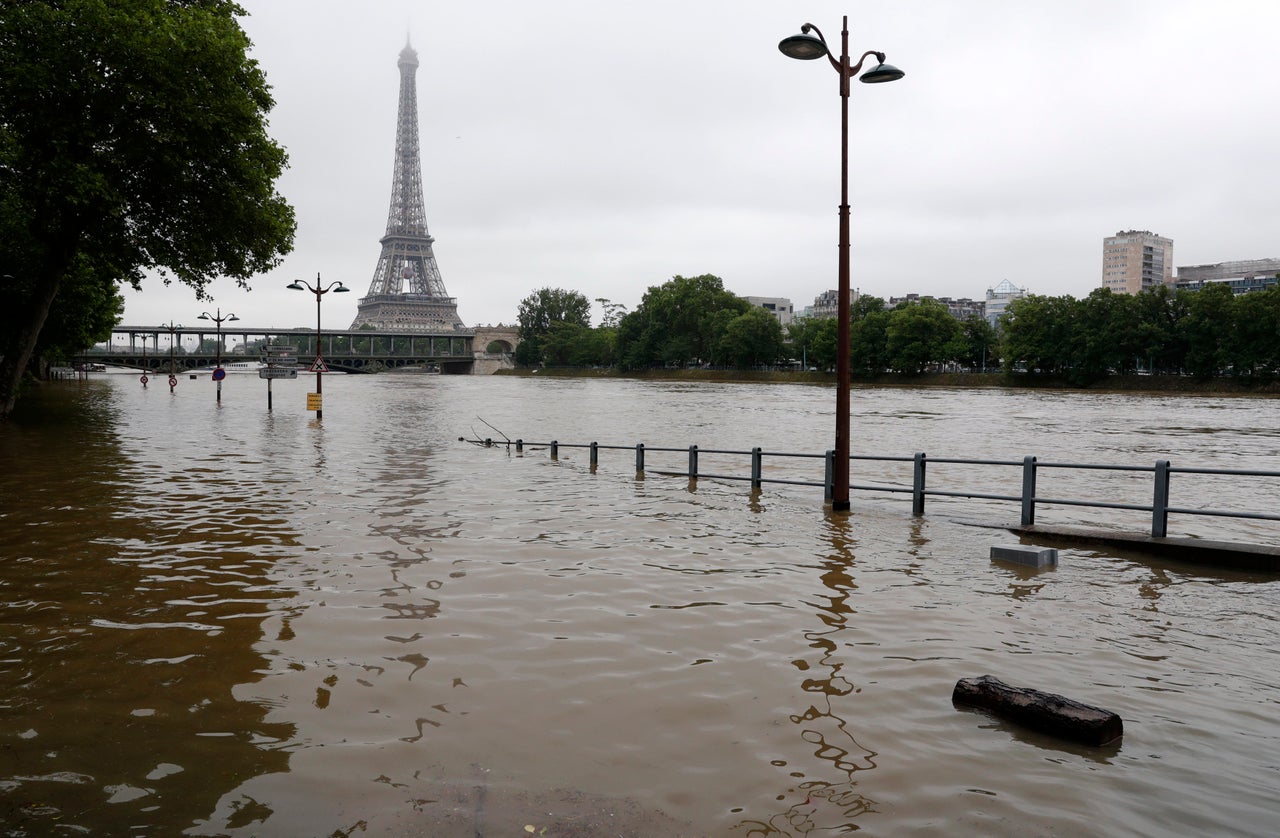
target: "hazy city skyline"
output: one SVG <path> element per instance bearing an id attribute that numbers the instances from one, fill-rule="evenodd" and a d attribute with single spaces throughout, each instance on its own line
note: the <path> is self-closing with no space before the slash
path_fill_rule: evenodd
<path id="1" fill-rule="evenodd" d="M 851 97 L 852 284 L 866 294 L 978 297 L 1005 278 L 1034 293 L 1084 295 L 1100 285 L 1099 240 L 1121 229 L 1147 229 L 1174 240 L 1175 266 L 1279 256 L 1280 212 L 1263 186 L 1280 150 L 1280 129 L 1265 117 L 1280 58 L 1269 45 L 1280 32 L 1280 7 L 1260 0 L 1084 2 L 1046 6 L 996 1 L 905 0 L 881 8 L 828 1 L 782 5 L 756 0 L 606 6 L 566 0 L 536 4 L 244 0 L 244 25 L 276 97 L 270 129 L 292 160 L 279 188 L 299 213 L 296 249 L 247 293 L 225 280 L 212 286 L 213 303 L 198 302 L 188 288 L 148 279 L 141 294 L 126 289 L 125 325 L 183 322 L 217 305 L 250 325 L 281 327 L 314 323 L 314 298 L 283 288 L 294 278 L 342 280 L 354 293 L 325 298 L 324 326 L 343 329 L 368 288 L 385 228 L 394 150 L 398 54 L 408 35 L 419 55 L 418 102 L 427 218 L 445 284 L 467 325 L 514 321 L 519 300 L 540 287 L 561 287 L 635 307 L 645 290 L 678 274 L 714 273 L 739 295 L 786 296 L 800 309 L 835 284 L 839 156 L 839 78 L 824 62 L 798 62 L 780 55 L 777 42 L 811 20 L 838 52 L 842 14 L 850 15 L 850 51 L 880 50 L 908 75 L 892 85 L 854 86 Z"/>

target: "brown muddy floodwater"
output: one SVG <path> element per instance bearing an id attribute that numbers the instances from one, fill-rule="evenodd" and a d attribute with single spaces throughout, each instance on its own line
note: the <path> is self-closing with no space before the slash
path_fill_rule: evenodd
<path id="1" fill-rule="evenodd" d="M 395 375 L 327 377 L 323 426 L 304 410 L 310 380 L 277 381 L 269 415 L 264 381 L 230 375 L 219 407 L 208 379 L 143 389 L 133 375 L 107 375 L 34 393 L 0 432 L 0 829 L 5 835 L 807 836 L 861 831 L 874 835 L 1273 835 L 1280 827 L 1280 668 L 1277 578 L 1211 571 L 1100 549 L 1062 550 L 1058 569 L 1036 572 L 990 562 L 989 546 L 1017 539 L 955 519 L 1014 519 L 1012 506 L 934 501 L 917 520 L 902 497 L 855 497 L 852 517 L 824 515 L 819 489 L 770 485 L 754 497 L 745 484 L 655 476 L 637 481 L 630 452 L 606 450 L 594 475 L 583 450 L 507 452 L 458 442 L 477 434 L 539 441 L 818 452 L 830 447 L 832 391 L 819 387 Z M 1019 392 L 855 390 L 854 453 L 1047 459 L 1280 470 L 1276 401 Z M 1060 743 L 951 704 L 955 680 L 987 673 L 1117 711 L 1126 725 L 1122 744 L 1097 750 Z M 1203 488 L 1218 507 L 1277 509 L 1277 488 L 1257 480 L 1245 488 Z M 1241 540 L 1274 541 L 1277 530 L 1258 523 L 1228 533 Z M 1089 520 L 1094 511 L 1042 511 L 1041 522 Z M 1170 530 L 1198 532 L 1204 522 L 1173 521 Z"/>

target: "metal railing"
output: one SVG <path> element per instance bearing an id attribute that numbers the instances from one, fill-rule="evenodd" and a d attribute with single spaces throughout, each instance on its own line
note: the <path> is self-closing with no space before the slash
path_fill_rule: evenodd
<path id="1" fill-rule="evenodd" d="M 1173 474 L 1218 476 L 1234 478 L 1280 478 L 1280 471 L 1183 467 L 1175 467 L 1167 460 L 1157 460 L 1153 466 L 1138 466 L 1039 461 L 1034 455 L 1015 460 L 948 458 L 929 458 L 924 452 L 909 456 L 851 455 L 850 461 L 911 464 L 911 484 L 850 484 L 853 491 L 911 495 L 912 515 L 923 516 L 928 497 L 1001 501 L 1020 504 L 1020 526 L 1034 526 L 1038 506 L 1066 506 L 1143 512 L 1151 514 L 1150 535 L 1155 538 L 1167 537 L 1170 514 L 1264 521 L 1280 521 L 1280 514 L 1170 505 L 1170 479 Z M 532 443 L 521 440 L 498 442 L 489 439 L 476 441 L 486 446 L 501 445 L 513 446 L 518 454 L 528 447 L 549 449 L 551 459 L 558 460 L 560 449 L 587 449 L 592 473 L 598 468 L 601 451 L 633 451 L 637 479 L 646 474 L 646 455 L 652 453 L 678 453 L 688 455 L 685 469 L 647 469 L 653 474 L 701 479 L 748 482 L 754 492 L 762 489 L 765 484 L 822 487 L 826 501 L 832 498 L 835 451 L 818 454 L 766 451 L 756 446 L 750 450 L 661 447 L 606 445 L 597 442 L 573 444 L 556 441 Z M 1116 472 L 1152 475 L 1150 504 L 1039 495 L 1040 473 L 1047 470 Z M 927 477 L 929 464 L 1013 468 L 1021 471 L 1021 489 L 1018 495 L 960 489 L 928 488 Z M 765 460 L 821 460 L 824 464 L 823 480 L 765 476 Z M 700 459 L 704 454 L 725 457 L 749 457 L 749 475 L 702 471 Z"/>

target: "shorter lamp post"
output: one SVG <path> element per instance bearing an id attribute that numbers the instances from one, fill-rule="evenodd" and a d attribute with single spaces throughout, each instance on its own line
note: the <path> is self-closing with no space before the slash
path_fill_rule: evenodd
<path id="1" fill-rule="evenodd" d="M 322 296 L 330 291 L 344 293 L 350 290 L 339 281 L 331 282 L 327 287 L 323 287 L 318 272 L 315 286 L 305 281 L 296 280 L 285 287 L 292 290 L 309 291 L 315 295 L 316 303 L 316 352 L 313 368 L 316 373 L 316 421 L 322 421 L 322 374 L 325 368 L 321 348 L 321 302 Z"/>
<path id="2" fill-rule="evenodd" d="M 174 392 L 177 383 L 174 356 L 176 337 L 176 333 L 183 327 L 179 324 L 175 325 L 171 320 L 168 324 L 163 324 L 159 327 L 168 332 L 170 336 L 169 357 L 169 384 L 171 393 Z"/>
<path id="3" fill-rule="evenodd" d="M 216 395 L 216 400 L 219 404 L 221 400 L 222 381 L 225 376 L 225 372 L 221 367 L 222 334 L 221 325 L 224 321 L 229 322 L 239 321 L 237 315 L 231 314 L 223 316 L 218 307 L 214 316 L 204 311 L 197 319 L 214 321 L 217 329 L 217 342 L 215 350 L 215 369 L 212 375 L 217 384 Z"/>
<path id="4" fill-rule="evenodd" d="M 145 389 L 149 381 L 149 378 L 147 372 L 148 367 L 146 353 L 146 342 L 150 335 L 144 334 L 140 338 L 142 345 L 142 358 L 143 372 L 139 379 Z"/>

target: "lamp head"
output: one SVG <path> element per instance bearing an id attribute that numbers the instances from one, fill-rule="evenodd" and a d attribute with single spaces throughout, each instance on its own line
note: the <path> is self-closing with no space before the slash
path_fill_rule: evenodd
<path id="1" fill-rule="evenodd" d="M 890 82 L 898 80 L 904 77 L 905 73 L 894 66 L 883 62 L 883 56 L 877 56 L 881 62 L 875 67 L 860 75 L 860 81 L 870 84 Z"/>
<path id="2" fill-rule="evenodd" d="M 301 291 L 306 290 L 297 279 L 286 286 L 288 289 Z"/>
<path id="3" fill-rule="evenodd" d="M 225 320 L 230 321 L 238 321 L 239 319 L 236 315 L 232 314 L 229 314 L 225 319 Z"/>
<path id="4" fill-rule="evenodd" d="M 812 28 L 810 24 L 804 24 L 801 34 L 790 36 L 782 40 L 779 44 L 779 50 L 789 57 L 801 60 L 812 60 L 827 57 L 829 52 L 823 39 L 807 33 Z"/>
<path id="5" fill-rule="evenodd" d="M 197 319 L 206 320 L 212 320 L 213 318 L 209 316 L 207 312 L 200 314 Z"/>
<path id="6" fill-rule="evenodd" d="M 336 287 L 332 289 L 334 292 L 343 293 L 348 292 L 351 290 L 340 283 Z"/>

